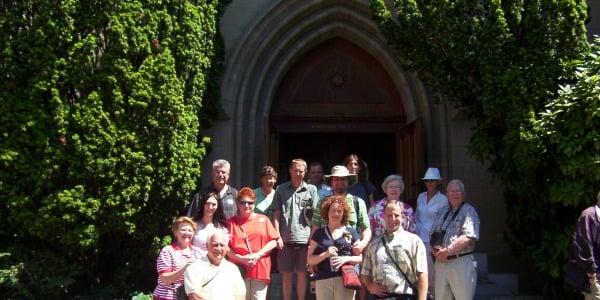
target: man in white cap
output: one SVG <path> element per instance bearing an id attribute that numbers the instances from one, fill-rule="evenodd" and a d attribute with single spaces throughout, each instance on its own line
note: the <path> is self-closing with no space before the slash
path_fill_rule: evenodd
<path id="1" fill-rule="evenodd" d="M 346 197 L 346 201 L 351 209 L 349 220 L 349 225 L 353 227 L 359 232 L 361 233 L 361 239 L 353 245 L 353 250 L 361 253 L 368 244 L 372 235 L 369 222 L 366 205 L 363 199 L 352 195 L 347 192 L 349 184 L 356 182 L 357 174 L 350 174 L 347 168 L 338 164 L 332 168 L 330 175 L 325 175 L 326 179 L 330 180 L 330 184 L 333 190 L 333 195 L 341 195 Z M 312 232 L 325 225 L 323 218 L 320 213 L 321 202 L 325 199 L 321 199 L 314 212 L 312 219 Z"/>
<path id="2" fill-rule="evenodd" d="M 430 240 L 431 228 L 439 211 L 444 211 L 448 209 L 448 198 L 440 192 L 439 187 L 442 178 L 438 169 L 431 167 L 433 168 L 428 168 L 422 180 L 424 181 L 427 191 L 420 193 L 417 199 L 416 220 L 416 227 L 418 235 L 424 243 L 426 247 L 429 282 L 429 290 L 431 294 L 434 294 L 434 263 L 431 254 L 432 249 L 431 247 Z"/>

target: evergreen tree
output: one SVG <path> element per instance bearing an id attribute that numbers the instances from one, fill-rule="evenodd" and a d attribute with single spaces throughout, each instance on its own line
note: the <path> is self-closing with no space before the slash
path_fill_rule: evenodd
<path id="1" fill-rule="evenodd" d="M 124 0 L 84 1 L 17 0 L 1 2 L 0 13 L 0 175 L 0 293 L 6 297 L 49 298 L 70 298 L 78 296 L 110 298 L 126 296 L 136 289 L 150 290 L 156 283 L 155 261 L 159 249 L 167 243 L 172 219 L 182 212 L 200 174 L 200 165 L 208 140 L 201 136 L 202 124 L 208 124 L 218 108 L 216 90 L 221 63 L 221 42 L 217 32 L 217 20 L 223 5 L 220 1 L 188 0 Z"/>

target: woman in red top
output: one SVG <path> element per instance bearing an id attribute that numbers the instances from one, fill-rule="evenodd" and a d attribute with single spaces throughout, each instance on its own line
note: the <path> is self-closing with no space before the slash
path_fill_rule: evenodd
<path id="1" fill-rule="evenodd" d="M 270 281 L 270 270 L 271 262 L 269 253 L 276 245 L 276 240 L 280 237 L 268 217 L 254 212 L 254 208 L 256 197 L 252 189 L 245 187 L 240 190 L 238 194 L 237 201 L 238 211 L 237 215 L 229 219 L 227 225 L 230 235 L 230 249 L 229 258 L 245 271 L 245 277 L 247 299 L 265 300 L 267 295 L 267 288 Z"/>

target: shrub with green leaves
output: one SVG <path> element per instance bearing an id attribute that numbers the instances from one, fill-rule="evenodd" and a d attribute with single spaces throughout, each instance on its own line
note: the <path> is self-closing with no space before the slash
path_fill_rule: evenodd
<path id="1" fill-rule="evenodd" d="M 533 219 L 548 225 L 543 226 L 542 237 L 544 241 L 540 249 L 532 249 L 538 268 L 555 278 L 562 275 L 563 267 L 570 250 L 570 244 L 577 217 L 581 210 L 594 204 L 599 189 L 600 173 L 600 38 L 597 37 L 591 45 L 591 49 L 577 66 L 573 83 L 561 86 L 558 97 L 549 102 L 533 121 L 532 134 L 528 144 L 536 145 L 542 158 L 540 169 L 544 171 L 544 207 L 527 215 Z M 548 216 L 548 212 L 552 213 L 552 220 Z M 527 234 L 522 238 L 531 238 Z"/>
<path id="2" fill-rule="evenodd" d="M 580 101 L 577 94 L 567 91 L 559 93 L 559 86 L 577 80 L 577 86 L 584 79 L 580 76 L 573 78 L 576 63 L 589 50 L 584 23 L 587 17 L 585 0 L 484 1 L 462 0 L 371 0 L 371 6 L 378 26 L 407 69 L 414 71 L 434 92 L 438 100 L 450 101 L 469 114 L 475 123 L 468 149 L 472 156 L 489 164 L 489 169 L 505 186 L 507 223 L 512 230 L 507 233 L 515 250 L 530 255 L 540 271 L 549 295 L 563 284 L 557 284 L 564 262 L 562 255 L 569 243 L 563 238 L 571 233 L 580 204 L 593 199 L 594 182 L 598 183 L 598 101 L 597 90 L 589 90 L 590 101 Z M 598 77 L 597 69 L 583 76 L 589 78 Z"/>
<path id="3" fill-rule="evenodd" d="M 80 296 L 109 298 L 126 296 L 133 290 L 150 290 L 156 283 L 155 262 L 157 251 L 168 242 L 171 222 L 183 209 L 200 176 L 200 163 L 208 142 L 201 134 L 202 126 L 209 124 L 218 108 L 216 98 L 222 53 L 216 21 L 223 8 L 221 1 L 155 0 L 64 1 L 22 0 L 4 1 L 0 9 L 0 176 L 0 291 L 6 297 L 69 298 Z"/>

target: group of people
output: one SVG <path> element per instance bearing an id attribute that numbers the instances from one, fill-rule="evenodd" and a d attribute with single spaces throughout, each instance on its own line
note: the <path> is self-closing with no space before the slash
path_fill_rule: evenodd
<path id="1" fill-rule="evenodd" d="M 353 299 L 357 291 L 344 285 L 343 271 L 350 270 L 360 276 L 361 287 L 356 296 L 360 299 L 426 299 L 428 292 L 438 299 L 473 299 L 476 282 L 475 264 L 472 253 L 479 236 L 479 219 L 475 208 L 465 201 L 465 187 L 459 179 L 447 183 L 447 197 L 439 189 L 442 180 L 438 168 L 429 168 L 423 178 L 427 190 L 418 196 L 416 210 L 401 200 L 405 182 L 400 175 L 390 174 L 381 184 L 385 197 L 375 202 L 374 195 L 375 188 L 365 176 L 367 165 L 354 154 L 347 156 L 344 165 L 335 165 L 326 176 L 321 163 L 314 162 L 309 165 L 302 159 L 292 159 L 288 169 L 290 180 L 275 187 L 278 175 L 274 168 L 265 165 L 260 174 L 261 186 L 255 189 L 244 187 L 238 191 L 229 185 L 230 163 L 221 159 L 212 164 L 212 184 L 194 195 L 186 216 L 177 218 L 172 227 L 174 242 L 162 249 L 157 260 L 158 284 L 152 296 L 159 299 L 267 299 L 272 262 L 282 277 L 283 300 L 292 300 L 294 275 L 296 299 L 306 299 L 308 280 L 314 281 L 316 299 Z"/>

